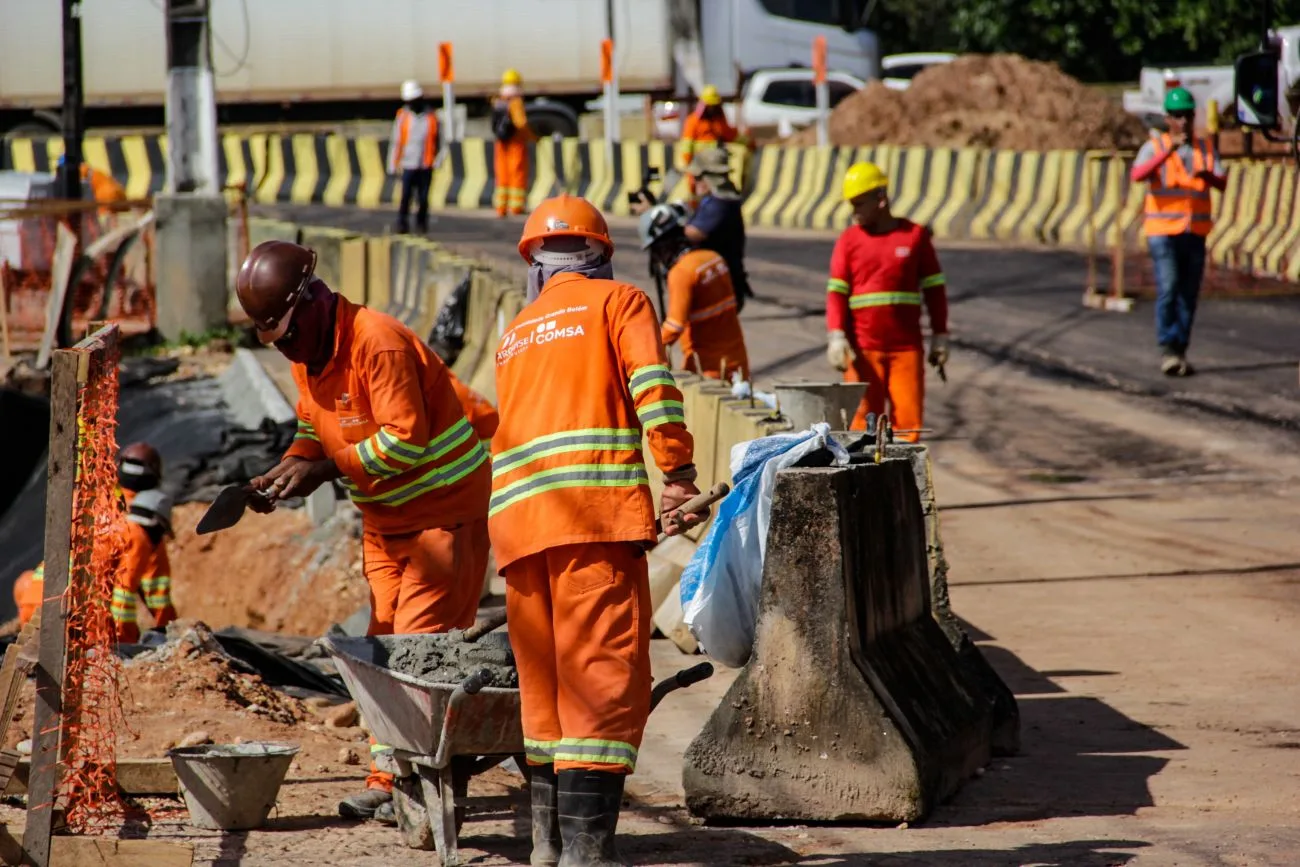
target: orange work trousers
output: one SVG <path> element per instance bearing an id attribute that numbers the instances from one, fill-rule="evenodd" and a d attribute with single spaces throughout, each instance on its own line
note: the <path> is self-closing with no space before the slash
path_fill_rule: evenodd
<path id="1" fill-rule="evenodd" d="M 366 531 L 363 536 L 363 571 L 370 586 L 371 616 L 368 635 L 438 633 L 473 625 L 480 600 L 489 552 L 487 521 L 483 519 L 449 528 L 434 528 L 411 534 L 385 535 Z M 378 770 L 373 763 L 366 781 L 367 787 L 391 790 L 392 775 Z M 371 738 L 372 751 L 383 748 Z"/>
<path id="2" fill-rule="evenodd" d="M 529 167 L 529 156 L 527 142 L 517 139 L 506 141 L 496 141 L 494 147 L 494 179 L 495 183 L 494 204 L 499 215 L 523 213 L 527 195 Z"/>
<path id="3" fill-rule="evenodd" d="M 906 442 L 918 442 L 919 430 L 923 425 L 923 409 L 925 384 L 924 351 L 920 349 L 897 351 L 858 350 L 856 358 L 844 375 L 845 382 L 866 382 L 867 388 L 850 426 L 850 430 L 865 430 L 867 413 L 876 413 L 878 418 L 885 412 L 887 399 L 890 424 L 896 430 L 913 432 L 896 434 L 896 439 Z"/>
<path id="4" fill-rule="evenodd" d="M 534 765 L 553 764 L 556 770 L 579 769 L 632 774 L 649 713 L 652 681 L 649 653 L 651 617 L 647 559 L 640 545 L 625 542 L 557 546 L 514 562 L 505 567 L 507 614 L 520 682 L 523 730 L 527 760 Z"/>

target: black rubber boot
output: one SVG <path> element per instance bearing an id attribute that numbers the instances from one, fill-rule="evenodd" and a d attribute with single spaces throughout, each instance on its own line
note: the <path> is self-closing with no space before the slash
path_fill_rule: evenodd
<path id="1" fill-rule="evenodd" d="M 373 818 L 378 807 L 383 804 L 390 802 L 392 797 L 390 793 L 380 789 L 368 788 L 359 793 L 348 797 L 339 803 L 338 808 L 339 815 L 343 818 L 358 820 Z"/>
<path id="2" fill-rule="evenodd" d="M 531 867 L 556 867 L 561 857 L 561 839 L 557 811 L 557 778 L 553 765 L 534 765 L 529 767 L 532 826 L 532 850 L 530 860 Z"/>
<path id="3" fill-rule="evenodd" d="M 563 769 L 558 775 L 559 784 L 558 805 L 562 850 L 559 867 L 629 867 L 629 862 L 622 859 L 615 846 L 615 835 L 626 775 L 614 773 Z"/>

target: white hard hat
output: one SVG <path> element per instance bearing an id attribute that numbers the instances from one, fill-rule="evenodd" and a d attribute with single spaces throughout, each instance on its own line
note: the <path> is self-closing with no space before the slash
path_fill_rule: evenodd
<path id="1" fill-rule="evenodd" d="M 409 101 L 421 98 L 424 94 L 421 86 L 416 80 L 407 80 L 402 83 L 401 88 L 401 99 L 404 101 Z"/>
<path id="2" fill-rule="evenodd" d="M 138 492 L 133 499 L 128 510 L 128 520 L 146 527 L 150 527 L 162 525 L 166 529 L 170 529 L 171 515 L 173 504 L 172 498 L 158 488 Z"/>

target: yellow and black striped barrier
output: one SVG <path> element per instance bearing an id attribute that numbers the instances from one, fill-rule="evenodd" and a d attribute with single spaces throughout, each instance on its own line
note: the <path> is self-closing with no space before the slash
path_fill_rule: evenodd
<path id="1" fill-rule="evenodd" d="M 861 159 L 877 163 L 888 173 L 895 212 L 930 226 L 938 238 L 1090 248 L 1138 237 L 1144 191 L 1128 179 L 1129 161 L 1121 155 L 1079 151 L 1022 152 L 881 145 L 872 147 L 764 147 L 751 155 L 739 147 L 733 150 L 747 187 L 744 212 L 750 225 L 834 230 L 848 225 L 850 210 L 839 194 L 846 169 Z M 385 138 L 309 134 L 225 134 L 220 142 L 219 167 L 224 184 L 245 183 L 253 202 L 394 208 L 400 195 L 399 180 L 385 171 L 389 145 Z M 1293 165 L 1230 163 L 1228 189 L 1217 198 L 1217 223 L 1210 240 L 1210 258 L 1218 265 L 1300 281 L 1300 195 Z M 547 139 L 535 144 L 530 167 L 528 207 L 562 191 L 584 196 L 612 215 L 628 215 L 628 194 L 638 189 L 647 167 L 671 170 L 676 157 L 671 144 L 663 142 L 616 144 Z M 143 199 L 164 189 L 167 144 L 164 136 L 87 137 L 84 144 L 86 163 L 122 181 L 130 199 Z M 471 138 L 452 145 L 430 188 L 432 209 L 478 209 L 491 207 L 494 188 L 494 142 Z M 0 143 L 0 167 L 26 172 L 52 172 L 62 151 L 62 140 L 11 138 Z M 685 196 L 684 182 L 679 178 L 671 196 Z"/>

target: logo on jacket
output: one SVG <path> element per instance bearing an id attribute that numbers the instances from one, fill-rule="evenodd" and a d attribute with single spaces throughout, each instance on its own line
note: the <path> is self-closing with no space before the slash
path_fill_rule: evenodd
<path id="1" fill-rule="evenodd" d="M 911 250 L 910 246 L 898 246 L 895 251 L 897 258 L 904 258 L 909 257 Z"/>

